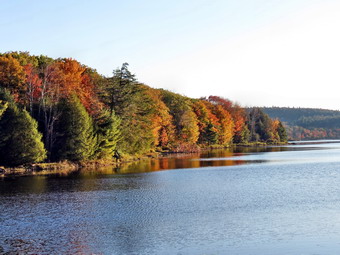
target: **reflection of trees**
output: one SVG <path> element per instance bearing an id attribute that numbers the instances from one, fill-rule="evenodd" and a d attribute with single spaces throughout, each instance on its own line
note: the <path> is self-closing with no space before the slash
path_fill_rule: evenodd
<path id="1" fill-rule="evenodd" d="M 193 168 L 208 167 L 231 166 L 249 163 L 248 161 L 234 158 L 254 153 L 273 152 L 288 151 L 293 149 L 288 146 L 260 146 L 238 147 L 239 146 L 230 148 L 207 150 L 200 153 L 184 154 L 169 154 L 164 157 L 143 159 L 139 161 L 123 164 L 118 168 L 116 168 L 116 172 L 121 174 L 132 173 L 140 173 L 172 169 Z M 252 163 L 260 163 L 265 161 L 259 161 L 253 160 Z"/>
<path id="2" fill-rule="evenodd" d="M 12 178 L 7 178 L 3 181 L 1 181 L 0 186 L 0 194 L 3 195 L 18 193 L 43 193 L 45 192 L 47 188 L 46 181 L 47 176 L 32 176 L 28 177 L 18 177 L 11 179 Z"/>

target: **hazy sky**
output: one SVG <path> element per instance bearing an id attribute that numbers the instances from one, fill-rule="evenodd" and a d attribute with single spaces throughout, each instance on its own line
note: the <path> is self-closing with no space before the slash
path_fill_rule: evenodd
<path id="1" fill-rule="evenodd" d="M 292 106 L 340 109 L 340 1 L 330 0 L 169 0 L 118 1 L 114 0 L 60 0 L 56 1 L 40 0 L 0 0 L 0 51 L 28 51 L 32 54 L 42 54 L 54 57 L 72 57 L 106 75 L 111 75 L 113 69 L 125 62 L 130 63 L 130 70 L 137 75 L 138 80 L 153 87 L 164 88 L 192 97 L 215 95 L 223 96 L 246 106 Z"/>

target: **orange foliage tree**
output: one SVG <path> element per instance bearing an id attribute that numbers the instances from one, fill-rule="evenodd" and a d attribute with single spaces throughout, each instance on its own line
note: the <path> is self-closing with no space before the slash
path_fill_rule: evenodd
<path id="1" fill-rule="evenodd" d="M 9 89 L 15 100 L 18 101 L 23 98 L 26 92 L 25 82 L 26 78 L 25 74 L 24 69 L 20 64 L 18 60 L 14 58 L 10 55 L 6 56 L 0 56 L 0 85 L 5 88 Z"/>
<path id="2" fill-rule="evenodd" d="M 219 144 L 226 145 L 231 144 L 233 140 L 235 128 L 234 130 L 234 122 L 232 117 L 229 112 L 224 109 L 221 105 L 215 105 L 214 109 L 214 113 L 217 117 L 219 121 L 220 125 L 219 126 L 218 138 Z"/>
<path id="3" fill-rule="evenodd" d="M 198 120 L 196 114 L 193 112 L 191 100 L 188 98 L 172 92 L 164 90 L 161 90 L 161 94 L 162 100 L 166 105 L 168 107 L 173 119 L 173 124 L 175 127 L 176 133 L 175 131 L 176 137 L 176 143 L 175 147 L 181 145 L 190 147 L 191 145 L 195 145 L 199 137 L 199 133 Z"/>
<path id="4" fill-rule="evenodd" d="M 234 124 L 234 134 L 233 141 L 236 143 L 247 142 L 245 136 L 246 133 L 249 132 L 246 124 L 247 116 L 245 109 L 240 107 L 238 104 L 233 103 L 229 100 L 221 97 L 215 96 L 209 96 L 207 100 L 212 103 L 216 105 L 221 105 L 225 110 L 229 112 L 233 120 Z"/>
<path id="5" fill-rule="evenodd" d="M 152 123 L 152 131 L 154 138 L 154 146 L 158 147 L 165 148 L 173 141 L 174 137 L 174 127 L 172 123 L 172 117 L 169 112 L 169 109 L 161 99 L 161 95 L 159 90 L 153 89 L 145 86 L 146 90 L 145 89 L 146 93 L 152 102 L 154 110 L 151 114 L 150 118 Z"/>
<path id="6" fill-rule="evenodd" d="M 26 101 L 29 107 L 29 112 L 30 110 L 31 115 L 33 115 L 33 104 L 38 102 L 38 100 L 41 96 L 41 89 L 42 81 L 39 76 L 39 75 L 36 70 L 32 65 L 33 64 L 28 64 L 24 66 L 24 69 L 26 77 L 26 97 L 25 101 Z"/>
<path id="7" fill-rule="evenodd" d="M 42 72 L 42 80 L 39 92 L 40 97 L 39 100 L 39 117 L 43 123 L 45 144 L 49 152 L 51 152 L 55 141 L 55 124 L 58 120 L 61 113 L 58 104 L 62 98 L 67 98 L 75 94 L 80 100 L 90 114 L 93 115 L 101 110 L 102 106 L 94 92 L 94 85 L 90 77 L 86 72 L 86 67 L 83 66 L 78 62 L 72 59 L 60 59 L 47 65 Z"/>
<path id="8" fill-rule="evenodd" d="M 63 80 L 60 89 L 61 97 L 68 97 L 74 93 L 79 98 L 81 102 L 85 107 L 88 112 L 92 115 L 99 111 L 102 107 L 102 105 L 99 101 L 94 91 L 94 83 L 90 75 L 86 72 L 87 68 L 81 65 L 78 61 L 71 59 L 63 59 L 56 62 L 57 67 L 61 73 L 60 74 Z"/>
<path id="9" fill-rule="evenodd" d="M 218 143 L 218 138 L 220 130 L 221 126 L 220 128 L 221 123 L 220 123 L 218 118 L 214 113 L 214 105 L 209 102 L 205 100 L 194 100 L 193 103 L 193 109 L 198 119 L 198 123 L 200 134 L 199 139 L 199 143 L 202 144 L 207 144 L 209 145 Z"/>

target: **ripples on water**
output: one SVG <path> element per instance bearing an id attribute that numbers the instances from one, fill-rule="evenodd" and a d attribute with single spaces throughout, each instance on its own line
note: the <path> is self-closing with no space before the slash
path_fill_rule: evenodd
<path id="1" fill-rule="evenodd" d="M 340 254 L 340 144 L 319 144 L 261 148 L 231 151 L 219 150 L 201 154 L 142 161 L 119 169 L 102 169 L 97 172 L 80 172 L 65 176 L 38 176 L 0 179 L 0 253 L 17 254 L 202 254 Z M 166 169 L 179 169 L 181 170 L 161 171 Z"/>

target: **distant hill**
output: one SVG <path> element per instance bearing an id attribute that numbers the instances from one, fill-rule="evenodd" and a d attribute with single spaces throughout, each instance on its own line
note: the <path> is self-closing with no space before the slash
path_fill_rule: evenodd
<path id="1" fill-rule="evenodd" d="M 266 113 L 272 118 L 277 118 L 283 122 L 284 122 L 289 132 L 291 139 L 309 139 L 332 138 L 340 139 L 340 111 L 323 109 L 311 108 L 300 108 L 278 107 L 264 107 L 263 110 Z"/>
<path id="2" fill-rule="evenodd" d="M 331 119 L 333 120 L 339 118 L 340 122 L 340 111 L 323 109 L 311 108 L 299 108 L 279 107 L 266 107 L 261 109 L 272 118 L 277 118 L 284 122 L 290 125 L 294 125 L 299 123 L 303 120 L 308 120 L 309 124 L 313 122 L 313 120 L 317 121 Z"/>

